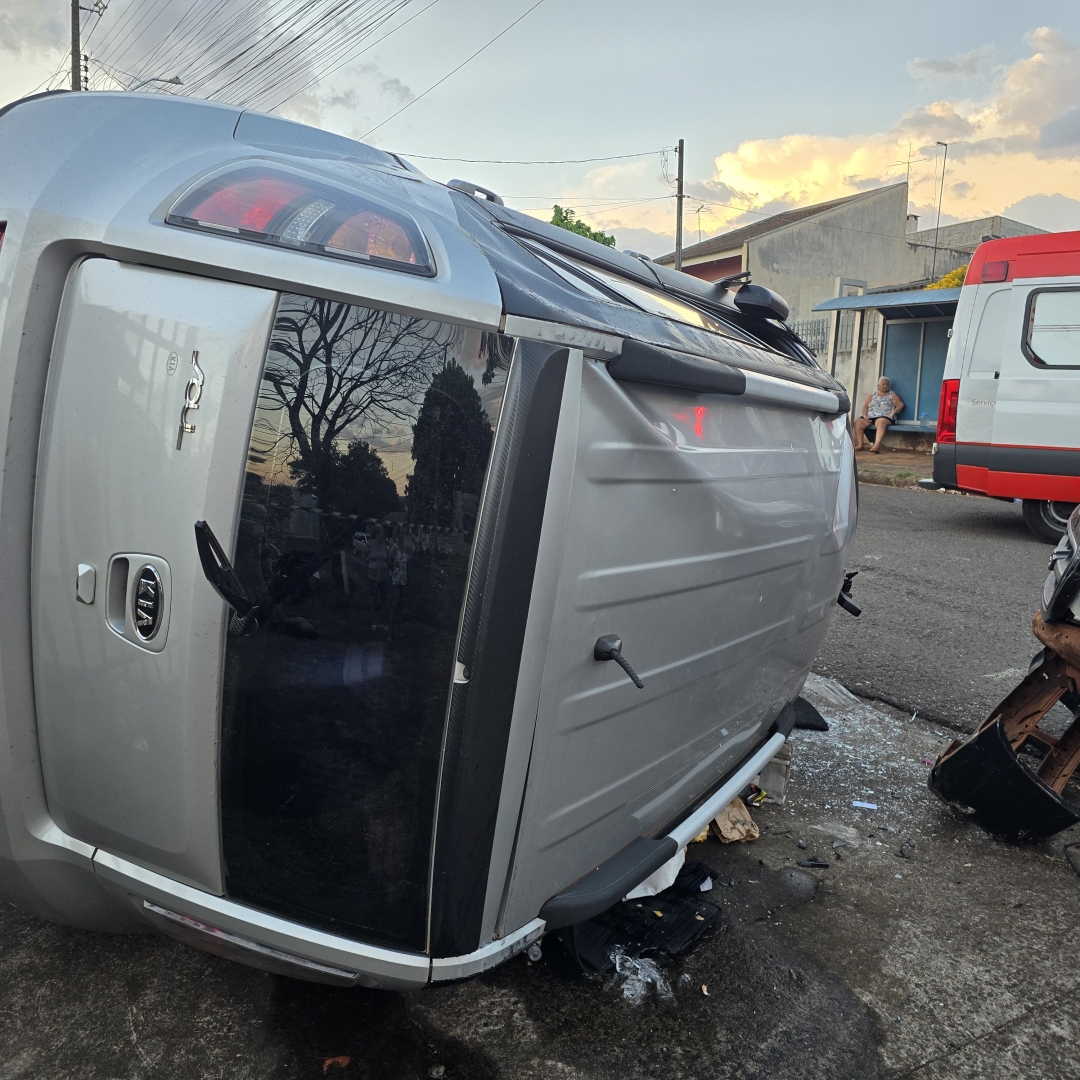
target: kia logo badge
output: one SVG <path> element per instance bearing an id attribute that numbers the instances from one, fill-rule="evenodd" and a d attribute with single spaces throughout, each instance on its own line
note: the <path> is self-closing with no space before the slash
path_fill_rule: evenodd
<path id="1" fill-rule="evenodd" d="M 156 569 L 150 565 L 144 565 L 139 571 L 135 585 L 132 604 L 132 616 L 136 632 L 141 640 L 148 641 L 152 639 L 159 629 L 163 609 L 162 580 Z"/>

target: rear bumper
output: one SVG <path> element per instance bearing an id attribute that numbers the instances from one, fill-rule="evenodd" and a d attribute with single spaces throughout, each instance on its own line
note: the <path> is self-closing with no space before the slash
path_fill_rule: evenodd
<path id="1" fill-rule="evenodd" d="M 1080 502 L 1080 449 L 1001 446 L 963 443 L 956 444 L 938 443 L 934 459 L 933 474 L 935 482 L 940 486 L 994 497 L 1069 502 Z"/>
<path id="2" fill-rule="evenodd" d="M 933 458 L 933 479 L 940 487 L 953 488 L 957 487 L 956 460 L 956 444 L 938 442 Z"/>

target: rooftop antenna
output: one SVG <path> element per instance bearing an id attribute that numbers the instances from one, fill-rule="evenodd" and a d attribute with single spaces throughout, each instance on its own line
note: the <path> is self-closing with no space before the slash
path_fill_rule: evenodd
<path id="1" fill-rule="evenodd" d="M 907 147 L 907 155 L 905 159 L 902 159 L 889 168 L 901 165 L 906 166 L 906 181 L 910 193 L 910 164 L 923 161 L 923 158 L 911 158 L 911 143 L 909 139 Z"/>
<path id="2" fill-rule="evenodd" d="M 702 211 L 706 209 L 705 204 L 701 204 L 696 210 L 695 212 L 697 219 L 698 243 L 700 244 L 702 240 L 702 234 L 700 216 Z"/>

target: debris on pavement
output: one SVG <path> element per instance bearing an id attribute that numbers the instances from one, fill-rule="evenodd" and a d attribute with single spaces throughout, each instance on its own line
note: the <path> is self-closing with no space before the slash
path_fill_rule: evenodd
<path id="1" fill-rule="evenodd" d="M 792 704 L 796 716 L 794 727 L 805 730 L 828 731 L 829 727 L 828 723 L 818 710 L 808 701 L 800 695 Z"/>
<path id="2" fill-rule="evenodd" d="M 797 865 L 802 868 L 818 868 L 820 869 L 829 868 L 830 864 L 825 860 L 814 858 L 803 860 L 798 861 Z"/>
<path id="3" fill-rule="evenodd" d="M 736 796 L 714 819 L 713 827 L 716 834 L 723 843 L 741 842 L 743 843 L 758 839 L 760 832 L 742 800 Z"/>
<path id="4" fill-rule="evenodd" d="M 1080 697 L 1076 696 L 1080 677 L 1080 626 L 1060 622 L 1046 623 L 1041 612 L 1033 618 L 1032 630 L 1043 646 L 1029 672 L 969 738 L 952 742 L 933 766 L 927 781 L 931 790 L 945 802 L 970 815 L 990 833 L 1008 840 L 1043 839 L 1080 822 L 1080 808 L 1063 798 L 1064 787 L 1080 763 Z M 1075 716 L 1066 731 L 1057 738 L 1039 729 L 1039 723 L 1060 699 Z M 1020 755 L 1030 758 L 1029 750 L 1042 759 L 1037 767 L 1027 764 Z"/>
<path id="5" fill-rule="evenodd" d="M 623 946 L 617 946 L 612 950 L 611 957 L 615 972 L 609 985 L 619 988 L 624 999 L 635 1005 L 641 1005 L 648 998 L 651 987 L 659 1001 L 674 1002 L 674 995 L 668 982 L 661 972 L 656 961 L 648 958 L 636 958 L 628 955 Z"/>
<path id="6" fill-rule="evenodd" d="M 324 1060 L 322 1070 L 324 1075 L 328 1074 L 332 1069 L 340 1069 L 345 1068 L 351 1063 L 351 1057 L 346 1055 L 341 1055 L 328 1058 Z"/>
<path id="7" fill-rule="evenodd" d="M 857 800 L 853 800 L 851 805 L 855 808 L 871 810 L 875 811 L 879 808 L 877 804 Z"/>
<path id="8" fill-rule="evenodd" d="M 713 887 L 715 874 L 711 867 L 701 861 L 686 862 L 679 872 L 673 884 L 674 890 L 686 896 L 692 896 L 698 892 L 709 892 Z"/>
<path id="9" fill-rule="evenodd" d="M 649 958 L 663 960 L 685 954 L 719 919 L 720 907 L 702 898 L 702 875 L 692 870 L 664 892 L 651 897 L 621 902 L 589 920 L 553 931 L 545 937 L 544 955 L 556 970 L 569 977 L 584 975 L 608 974 L 616 964 L 616 954 L 632 959 Z"/>
<path id="10" fill-rule="evenodd" d="M 754 806 L 762 802 L 784 806 L 792 758 L 792 746 L 790 742 L 786 742 L 772 759 L 763 766 L 760 772 L 752 784 L 763 792 L 763 796 L 760 800 L 754 799 Z"/>
<path id="11" fill-rule="evenodd" d="M 762 805 L 768 797 L 768 793 L 760 788 L 756 783 L 752 783 L 745 791 L 743 800 L 745 804 L 756 807 Z"/>
<path id="12" fill-rule="evenodd" d="M 678 850 L 676 855 L 662 865 L 623 898 L 626 901 L 644 897 L 650 897 L 658 894 L 669 888 L 674 884 L 685 861 L 686 848 Z"/>

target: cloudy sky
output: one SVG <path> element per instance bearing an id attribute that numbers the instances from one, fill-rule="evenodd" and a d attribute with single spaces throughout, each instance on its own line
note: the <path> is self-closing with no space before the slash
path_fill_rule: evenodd
<path id="1" fill-rule="evenodd" d="M 941 173 L 940 140 L 949 143 L 942 223 L 1002 213 L 1048 229 L 1080 228 L 1080 5 L 1073 2 L 912 1 L 902 6 L 779 1 L 766 5 L 610 0 L 437 0 L 411 0 L 364 40 L 367 51 L 280 107 L 280 113 L 408 154 L 434 178 L 464 177 L 502 193 L 509 204 L 549 217 L 554 202 L 575 208 L 587 221 L 615 233 L 619 245 L 658 254 L 671 249 L 674 226 L 674 142 L 686 139 L 687 243 L 709 236 L 777 210 L 833 198 L 904 179 L 910 166 L 912 212 L 932 227 Z M 69 9 L 63 0 L 0 0 L 0 103 L 42 87 L 64 62 Z M 103 16 L 83 14 L 89 53 L 123 83 L 129 72 L 186 78 L 206 44 L 163 52 L 147 17 L 180 0 L 111 0 Z M 238 20 L 282 14 L 296 0 L 220 0 L 236 4 Z M 638 154 L 618 160 L 496 165 L 493 159 L 547 162 Z M 144 63 L 155 45 L 168 64 L 160 72 Z M 127 31 L 123 55 L 109 32 L 117 26 Z M 504 29 L 505 33 L 459 70 L 454 70 Z"/>

